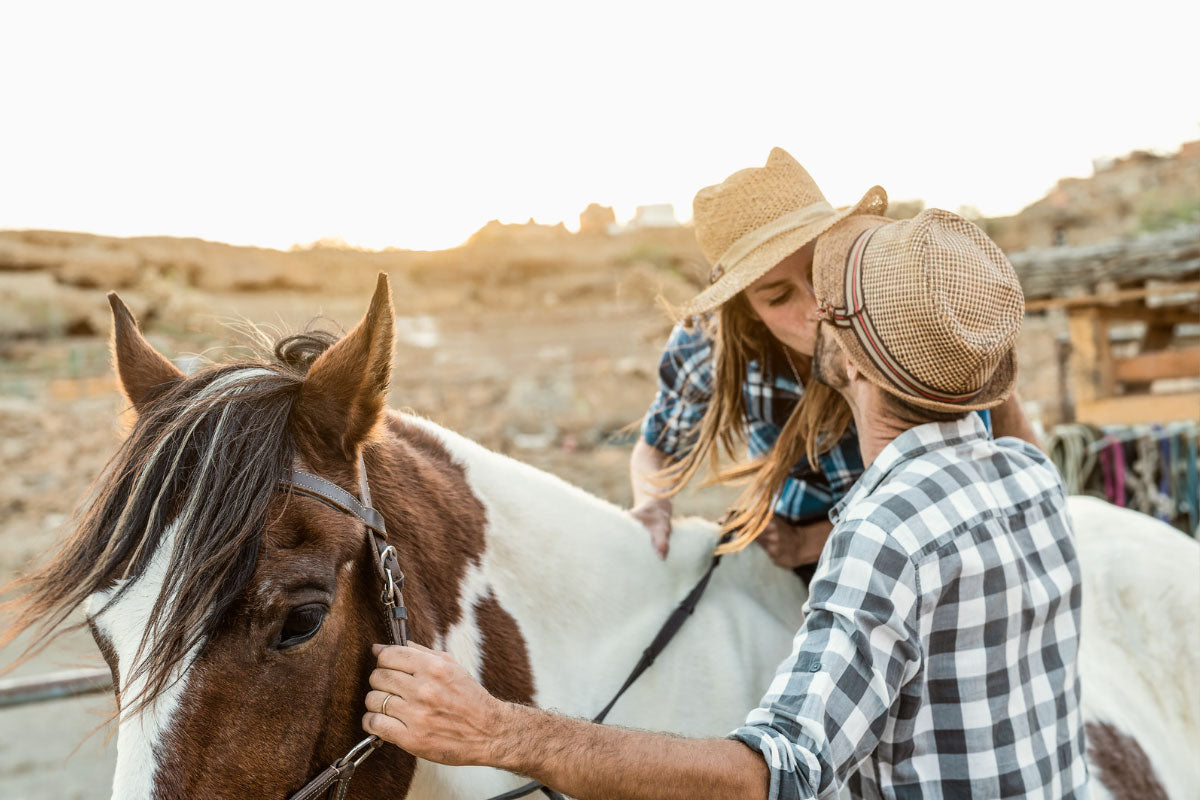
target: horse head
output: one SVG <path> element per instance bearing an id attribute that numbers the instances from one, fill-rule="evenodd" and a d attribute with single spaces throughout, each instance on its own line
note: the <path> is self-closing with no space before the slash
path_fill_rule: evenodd
<path id="1" fill-rule="evenodd" d="M 219 366 L 186 377 L 146 341 L 125 305 L 113 294 L 114 360 L 122 388 L 137 417 L 133 428 L 85 503 L 74 535 L 59 556 L 31 580 L 30 612 L 60 618 L 84 604 L 93 635 L 114 675 L 119 722 L 113 797 L 125 799 L 287 797 L 365 736 L 360 726 L 374 642 L 387 642 L 373 549 L 359 520 L 304 494 L 288 492 L 280 481 L 299 468 L 357 495 L 359 454 L 364 455 L 375 505 L 387 521 L 389 538 L 410 581 L 405 593 L 412 615 L 411 640 L 424 644 L 440 643 L 462 615 L 457 593 L 464 574 L 483 550 L 484 512 L 457 466 L 432 438 L 388 415 L 385 403 L 393 356 L 393 314 L 386 276 L 381 275 L 366 317 L 340 341 L 327 334 L 300 334 L 282 339 L 264 362 Z M 351 795 L 401 797 L 412 782 L 416 759 L 389 746 L 361 767 Z M 498 691 L 527 701 L 533 689 L 518 676 Z"/>

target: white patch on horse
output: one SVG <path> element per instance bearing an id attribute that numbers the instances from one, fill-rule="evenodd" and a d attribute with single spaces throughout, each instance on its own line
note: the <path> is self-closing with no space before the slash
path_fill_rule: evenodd
<path id="1" fill-rule="evenodd" d="M 149 800 L 152 796 L 159 755 L 162 751 L 162 740 L 187 686 L 187 671 L 196 656 L 197 644 L 172 674 L 166 689 L 139 714 L 132 715 L 123 710 L 120 716 L 112 798 L 125 800 Z M 177 536 L 177 527 L 172 525 L 166 532 L 145 571 L 125 592 L 117 602 L 93 617 L 93 621 L 112 645 L 122 680 L 121 697 L 133 699 L 142 691 L 146 683 L 144 674 L 131 681 L 129 677 L 138 668 L 133 662 L 149 623 L 150 613 L 161 591 Z M 89 616 L 101 608 L 123 583 L 119 583 L 107 591 L 93 594 L 85 605 Z M 142 653 L 142 663 L 155 652 L 155 641 L 151 634 Z"/>
<path id="2" fill-rule="evenodd" d="M 452 655 L 458 663 L 479 680 L 482 670 L 482 635 L 476 619 L 476 607 L 479 601 L 489 595 L 490 588 L 479 565 L 472 563 L 468 567 L 460 585 L 459 601 L 462 612 L 461 619 L 446 632 L 441 648 Z"/>

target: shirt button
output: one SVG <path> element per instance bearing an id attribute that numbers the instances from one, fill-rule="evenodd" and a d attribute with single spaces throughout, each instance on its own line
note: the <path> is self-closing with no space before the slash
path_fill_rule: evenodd
<path id="1" fill-rule="evenodd" d="M 810 665 L 809 671 L 814 673 L 820 671 L 821 666 L 819 662 L 817 662 Z"/>

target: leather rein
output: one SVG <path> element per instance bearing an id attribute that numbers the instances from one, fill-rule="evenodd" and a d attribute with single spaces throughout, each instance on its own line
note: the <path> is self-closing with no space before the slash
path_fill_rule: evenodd
<path id="1" fill-rule="evenodd" d="M 362 523 L 374 556 L 373 561 L 382 586 L 380 601 L 391 644 L 408 645 L 407 613 L 402 594 L 404 575 L 400 569 L 395 548 L 387 543 L 385 522 L 381 514 L 371 506 L 371 499 L 364 459 L 360 452 L 357 463 L 360 499 L 328 480 L 304 471 L 294 469 L 280 482 L 286 490 L 314 498 L 337 510 L 355 517 Z M 722 557 L 714 554 L 708 569 L 668 617 L 619 690 L 592 721 L 602 723 L 617 701 L 652 664 L 694 611 Z M 355 770 L 385 742 L 373 733 L 356 744 L 345 754 L 292 795 L 287 800 L 316 800 L 323 795 L 329 800 L 344 800 Z M 496 796 L 488 800 L 514 800 L 541 790 L 550 800 L 564 800 L 562 795 L 535 780 Z"/>

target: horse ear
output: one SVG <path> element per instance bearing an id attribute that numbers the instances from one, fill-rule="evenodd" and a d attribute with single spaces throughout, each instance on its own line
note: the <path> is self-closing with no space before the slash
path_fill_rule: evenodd
<path id="1" fill-rule="evenodd" d="M 310 367 L 302 388 L 299 404 L 299 419 L 330 448 L 352 461 L 356 458 L 358 449 L 381 418 L 385 406 L 393 354 L 393 310 L 387 273 L 380 273 L 370 306 L 363 320 L 343 338 L 319 356 Z"/>
<path id="2" fill-rule="evenodd" d="M 185 376 L 174 364 L 152 347 L 139 330 L 138 323 L 128 308 L 115 292 L 110 292 L 107 296 L 112 310 L 114 326 L 111 346 L 116 373 L 123 393 L 139 413 L 143 410 L 150 397 L 160 393 L 163 386 L 180 380 Z"/>

